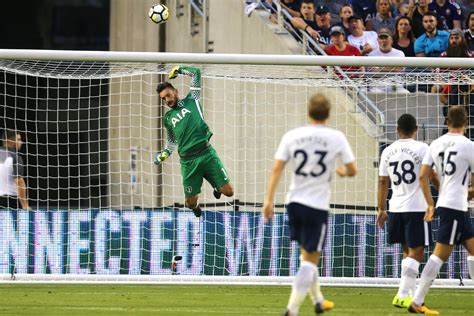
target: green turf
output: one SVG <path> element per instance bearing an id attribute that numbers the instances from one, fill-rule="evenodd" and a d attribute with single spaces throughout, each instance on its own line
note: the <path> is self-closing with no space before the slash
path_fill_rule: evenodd
<path id="1" fill-rule="evenodd" d="M 0 315 L 168 315 L 280 315 L 286 305 L 291 287 L 271 286 L 211 286 L 195 285 L 191 286 L 155 285 L 0 285 Z M 362 288 L 341 288 L 323 287 L 324 295 L 335 302 L 336 308 L 326 315 L 407 315 L 407 311 L 391 307 L 391 301 L 395 293 L 396 289 Z M 426 304 L 439 310 L 441 314 L 452 315 L 472 315 L 474 308 L 473 290 L 431 289 Z M 300 315 L 314 315 L 308 297 L 301 310 Z"/>

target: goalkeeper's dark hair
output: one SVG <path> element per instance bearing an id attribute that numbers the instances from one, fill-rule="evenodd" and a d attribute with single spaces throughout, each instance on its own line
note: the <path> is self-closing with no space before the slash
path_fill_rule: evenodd
<path id="1" fill-rule="evenodd" d="M 405 113 L 398 118 L 397 123 L 397 127 L 402 134 L 406 135 L 410 135 L 416 131 L 417 129 L 417 123 L 415 118 L 412 114 Z"/>
<path id="2" fill-rule="evenodd" d="M 159 95 L 163 90 L 165 90 L 167 88 L 171 88 L 175 90 L 176 90 L 174 86 L 171 83 L 167 82 L 163 82 L 159 84 L 158 85 L 156 90 Z"/>
<path id="3" fill-rule="evenodd" d="M 320 94 L 314 94 L 310 99 L 308 106 L 308 114 L 312 119 L 322 121 L 328 119 L 331 108 L 330 102 L 329 101 L 324 95 Z"/>
<path id="4" fill-rule="evenodd" d="M 462 106 L 452 106 L 451 108 L 450 106 L 448 113 L 447 122 L 448 126 L 455 128 L 459 128 L 464 127 L 467 123 L 467 114 L 466 109 Z"/>

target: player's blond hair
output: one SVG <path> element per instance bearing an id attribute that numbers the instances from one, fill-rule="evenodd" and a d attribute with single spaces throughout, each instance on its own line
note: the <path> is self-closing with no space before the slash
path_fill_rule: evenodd
<path id="1" fill-rule="evenodd" d="M 321 121 L 329 118 L 330 111 L 331 109 L 331 105 L 329 101 L 324 95 L 320 94 L 314 94 L 310 99 L 308 106 L 308 114 L 312 119 Z"/>

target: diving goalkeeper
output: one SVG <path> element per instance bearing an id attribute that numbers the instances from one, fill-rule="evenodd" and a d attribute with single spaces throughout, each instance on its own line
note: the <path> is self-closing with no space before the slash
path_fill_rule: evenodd
<path id="1" fill-rule="evenodd" d="M 213 135 L 204 119 L 200 101 L 201 87 L 201 74 L 200 69 L 183 66 L 178 66 L 173 68 L 169 75 L 169 79 L 174 79 L 180 74 L 191 76 L 191 86 L 190 91 L 184 99 L 179 98 L 178 90 L 169 82 L 161 82 L 156 89 L 160 97 L 170 109 L 163 117 L 163 124 L 167 132 L 167 143 L 164 149 L 156 153 L 154 157 L 154 163 L 159 166 L 178 146 L 178 153 L 180 157 L 181 171 L 186 206 L 190 208 L 196 217 L 200 217 L 202 211 L 197 201 L 204 178 L 214 187 L 214 195 L 218 200 L 222 194 L 229 197 L 233 195 L 233 188 L 227 173 L 215 150 L 208 141 Z"/>

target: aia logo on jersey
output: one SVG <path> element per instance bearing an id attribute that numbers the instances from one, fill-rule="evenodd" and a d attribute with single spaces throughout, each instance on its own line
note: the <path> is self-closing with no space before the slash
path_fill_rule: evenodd
<path id="1" fill-rule="evenodd" d="M 180 113 L 177 113 L 176 116 L 171 118 L 171 122 L 173 126 L 173 128 L 175 128 L 177 123 L 178 123 L 189 113 L 191 113 L 192 112 L 185 108 L 182 108 Z"/>

